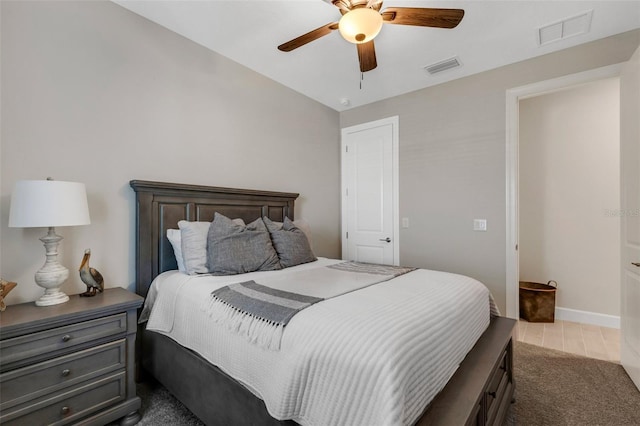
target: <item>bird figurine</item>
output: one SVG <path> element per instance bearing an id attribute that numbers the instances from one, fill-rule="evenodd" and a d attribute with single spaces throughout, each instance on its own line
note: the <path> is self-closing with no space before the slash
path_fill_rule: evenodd
<path id="1" fill-rule="evenodd" d="M 17 282 L 9 282 L 2 279 L 0 279 L 0 312 L 5 311 L 6 307 L 6 305 L 4 301 L 4 299 L 8 294 L 11 290 L 17 286 Z"/>
<path id="2" fill-rule="evenodd" d="M 85 293 L 81 293 L 80 296 L 90 297 L 95 296 L 96 292 L 103 292 L 104 288 L 104 280 L 102 275 L 96 269 L 89 267 L 89 261 L 91 254 L 91 250 L 86 248 L 79 270 L 80 278 L 87 287 L 87 291 Z"/>

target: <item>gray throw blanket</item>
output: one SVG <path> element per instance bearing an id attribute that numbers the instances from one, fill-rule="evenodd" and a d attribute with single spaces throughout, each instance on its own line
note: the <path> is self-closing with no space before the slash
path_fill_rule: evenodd
<path id="1" fill-rule="evenodd" d="M 285 327 L 296 313 L 318 302 L 382 282 L 414 270 L 416 268 L 409 268 L 361 263 L 352 261 L 290 273 L 281 278 L 270 280 L 266 278 L 259 283 L 249 281 L 228 285 L 212 292 L 211 296 L 210 315 L 216 322 L 224 324 L 232 331 L 244 336 L 251 342 L 272 350 L 278 350 Z"/>

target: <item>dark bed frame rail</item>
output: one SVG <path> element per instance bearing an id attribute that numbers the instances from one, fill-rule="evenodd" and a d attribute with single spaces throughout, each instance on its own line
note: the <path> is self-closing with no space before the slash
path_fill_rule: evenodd
<path id="1" fill-rule="evenodd" d="M 299 194 L 238 189 L 133 180 L 129 183 L 136 193 L 136 288 L 138 294 L 145 296 L 153 279 L 166 270 L 177 269 L 172 247 L 166 237 L 166 229 L 176 228 L 179 220 L 194 220 L 211 221 L 216 211 L 232 218 L 241 218 L 248 223 L 264 215 L 275 221 L 282 221 L 285 215 L 294 220 L 294 203 Z M 243 386 L 194 352 L 179 345 L 161 334 L 145 331 L 142 326 L 137 339 L 137 362 L 139 373 L 141 365 L 197 416 L 208 425 L 220 424 L 267 425 L 293 425 L 293 421 L 278 421 L 269 415 L 264 404 Z M 512 368 L 512 337 L 515 321 L 507 318 L 493 318 L 489 327 L 469 353 L 445 388 L 432 402 L 418 421 L 417 425 L 502 425 L 514 391 Z"/>

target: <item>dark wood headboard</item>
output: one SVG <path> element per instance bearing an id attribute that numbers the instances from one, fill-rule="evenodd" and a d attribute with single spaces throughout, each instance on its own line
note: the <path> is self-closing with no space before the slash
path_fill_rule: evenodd
<path id="1" fill-rule="evenodd" d="M 136 193 L 136 292 L 145 298 L 152 280 L 161 273 L 168 270 L 178 269 L 173 250 L 166 236 L 166 229 L 178 229 L 177 223 L 181 220 L 198 221 L 212 221 L 216 211 L 230 218 L 241 218 L 248 223 L 260 217 L 266 216 L 275 221 L 282 221 L 286 216 L 294 220 L 294 203 L 299 194 L 267 191 L 238 189 L 133 180 L 129 183 Z"/>

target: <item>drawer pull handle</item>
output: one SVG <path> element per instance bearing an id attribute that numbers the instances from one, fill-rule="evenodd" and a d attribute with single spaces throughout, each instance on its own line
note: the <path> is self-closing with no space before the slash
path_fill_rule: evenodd
<path id="1" fill-rule="evenodd" d="M 67 341 L 71 340 L 71 336 L 69 335 L 65 335 L 62 337 L 62 341 L 65 342 L 69 342 Z"/>
<path id="2" fill-rule="evenodd" d="M 68 369 L 64 369 L 61 374 L 62 374 L 63 377 L 65 377 L 69 376 L 70 372 L 70 370 Z"/>
<path id="3" fill-rule="evenodd" d="M 487 394 L 495 399 L 497 395 L 496 396 L 496 392 L 488 392 Z"/>
<path id="4" fill-rule="evenodd" d="M 61 412 L 64 416 L 65 415 L 69 414 L 70 410 L 71 409 L 67 406 L 63 406 L 61 410 Z"/>

